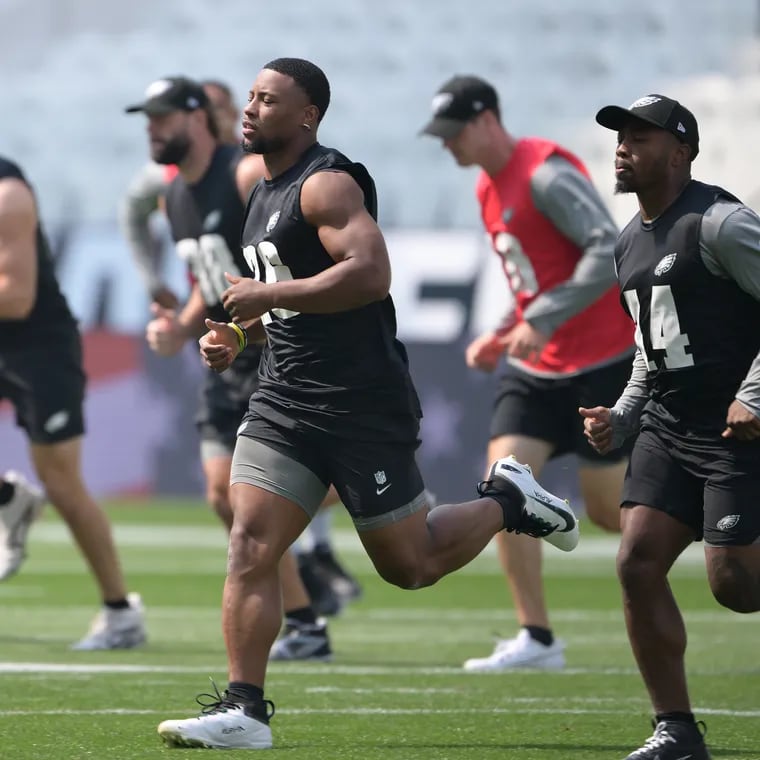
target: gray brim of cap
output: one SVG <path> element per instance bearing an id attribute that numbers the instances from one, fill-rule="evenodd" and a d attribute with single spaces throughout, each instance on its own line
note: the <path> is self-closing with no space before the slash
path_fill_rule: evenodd
<path id="1" fill-rule="evenodd" d="M 443 117 L 435 117 L 420 131 L 420 135 L 424 134 L 445 139 L 449 139 L 458 135 L 466 125 L 466 121 L 457 120 Z"/>
<path id="2" fill-rule="evenodd" d="M 596 119 L 597 123 L 606 128 L 617 131 L 620 131 L 624 126 L 632 121 L 636 121 L 648 123 L 663 129 L 662 125 L 654 121 L 641 116 L 623 107 L 611 105 L 602 108 L 596 115 Z"/>
<path id="3" fill-rule="evenodd" d="M 129 114 L 142 112 L 148 115 L 164 115 L 180 109 L 170 105 L 158 103 L 153 103 L 147 102 L 129 106 L 124 109 L 125 113 Z"/>

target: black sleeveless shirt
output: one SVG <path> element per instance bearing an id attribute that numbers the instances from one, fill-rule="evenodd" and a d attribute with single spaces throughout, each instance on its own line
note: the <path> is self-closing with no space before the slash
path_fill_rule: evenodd
<path id="1" fill-rule="evenodd" d="M 644 223 L 638 214 L 622 232 L 616 246 L 615 257 L 623 304 L 636 323 L 636 341 L 647 362 L 648 378 L 652 399 L 648 407 L 653 413 L 684 424 L 688 429 L 720 432 L 725 426 L 726 413 L 760 348 L 760 304 L 732 280 L 714 275 L 705 266 L 699 249 L 702 216 L 718 199 L 739 200 L 721 188 L 692 180 L 672 205 L 652 223 Z"/>
<path id="2" fill-rule="evenodd" d="M 240 237 L 245 210 L 235 179 L 236 169 L 243 155 L 239 148 L 227 144 L 216 148 L 207 171 L 199 181 L 190 185 L 178 174 L 170 184 L 166 193 L 166 213 L 178 255 L 186 262 L 202 293 L 210 319 L 226 323 L 231 320 L 221 302 L 221 295 L 230 285 L 224 276 L 225 271 L 235 275 L 249 275 L 248 266 L 242 252 Z M 245 365 L 254 370 L 258 363 L 261 352 L 260 346 L 251 344 L 235 361 L 236 370 Z"/>
<path id="3" fill-rule="evenodd" d="M 325 314 L 305 314 L 276 309 L 263 316 L 268 342 L 260 365 L 259 389 L 252 398 L 302 414 L 316 413 L 336 417 L 364 415 L 410 415 L 416 420 L 421 416 L 419 404 L 409 373 L 405 347 L 396 337 L 396 316 L 391 297 L 351 310 Z M 350 174 L 364 192 L 365 206 L 374 219 L 377 213 L 374 182 L 364 166 L 353 162 L 337 151 L 315 144 L 304 153 L 296 164 L 277 177 L 257 184 L 249 200 L 243 232 L 244 253 L 256 277 L 263 282 L 312 277 L 336 264 L 319 240 L 316 228 L 304 221 L 300 201 L 301 188 L 307 178 L 320 171 L 341 171 Z"/>
<path id="4" fill-rule="evenodd" d="M 69 308 L 56 279 L 53 262 L 48 244 L 40 223 L 38 224 L 36 236 L 37 280 L 35 301 L 31 312 L 26 318 L 19 320 L 0 319 L 0 351 L 15 348 L 29 347 L 30 343 L 41 343 L 47 340 L 59 340 L 61 336 L 77 332 L 77 323 Z M 15 178 L 20 180 L 31 187 L 18 166 L 5 158 L 0 157 L 0 179 Z"/>

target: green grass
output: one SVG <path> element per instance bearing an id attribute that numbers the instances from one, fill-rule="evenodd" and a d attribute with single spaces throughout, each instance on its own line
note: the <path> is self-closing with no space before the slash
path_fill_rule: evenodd
<path id="1" fill-rule="evenodd" d="M 463 659 L 488 653 L 494 633 L 513 634 L 515 620 L 493 552 L 487 551 L 467 568 L 430 589 L 407 593 L 388 586 L 375 577 L 343 516 L 336 531 L 340 555 L 364 585 L 365 595 L 329 625 L 336 660 L 330 664 L 282 664 L 271 667 L 266 695 L 276 703 L 274 758 L 483 760 L 621 760 L 650 733 L 648 702 L 625 636 L 614 569 L 612 540 L 586 530 L 578 551 L 568 555 L 546 548 L 547 593 L 557 633 L 568 642 L 568 669 L 563 673 L 464 674 L 460 667 Z M 131 588 L 142 593 L 147 606 L 151 641 L 145 649 L 127 652 L 75 653 L 67 646 L 83 634 L 96 607 L 95 587 L 59 521 L 49 513 L 30 534 L 30 557 L 18 576 L 0 585 L 0 754 L 2 760 L 156 759 L 198 756 L 199 750 L 168 750 L 159 743 L 155 728 L 163 718 L 193 715 L 195 694 L 210 690 L 209 675 L 225 686 L 225 660 L 220 631 L 220 598 L 225 561 L 225 534 L 213 517 L 198 504 L 164 502 L 110 505 Z M 688 660 L 692 697 L 699 717 L 706 720 L 714 758 L 760 759 L 760 616 L 738 616 L 718 608 L 707 590 L 699 547 L 694 547 L 674 570 L 673 585 L 685 614 L 690 637 Z M 246 757 L 251 753 L 231 751 L 223 757 Z"/>

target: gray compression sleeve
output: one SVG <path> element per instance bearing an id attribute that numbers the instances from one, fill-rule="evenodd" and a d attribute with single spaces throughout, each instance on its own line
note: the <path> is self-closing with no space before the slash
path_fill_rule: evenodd
<path id="1" fill-rule="evenodd" d="M 650 397 L 647 382 L 647 367 L 641 351 L 637 349 L 634 356 L 631 375 L 622 395 L 611 409 L 611 423 L 613 430 L 613 447 L 618 448 L 632 435 L 638 432 L 640 416 L 644 406 Z"/>
<path id="2" fill-rule="evenodd" d="M 717 276 L 733 279 L 741 289 L 760 302 L 760 217 L 748 207 L 734 201 L 721 200 L 712 205 L 703 216 L 700 239 L 700 250 L 703 262 L 710 272 Z M 760 354 L 757 355 L 736 395 L 737 399 L 760 418 Z"/>
<path id="3" fill-rule="evenodd" d="M 616 282 L 613 254 L 617 233 L 616 225 L 590 180 L 566 159 L 556 155 L 548 158 L 534 173 L 531 180 L 532 198 L 537 209 L 566 237 L 584 251 L 570 278 L 536 297 L 526 309 L 524 317 L 533 327 L 549 337 L 561 325 L 594 302 Z"/>
<path id="4" fill-rule="evenodd" d="M 163 195 L 166 185 L 164 171 L 164 167 L 151 162 L 143 166 L 133 178 L 124 197 L 119 206 L 119 224 L 123 234 L 128 243 L 134 259 L 146 287 L 151 294 L 163 285 L 163 281 L 160 270 L 160 250 L 151 233 L 149 223 L 150 215 L 159 208 L 159 199 Z"/>

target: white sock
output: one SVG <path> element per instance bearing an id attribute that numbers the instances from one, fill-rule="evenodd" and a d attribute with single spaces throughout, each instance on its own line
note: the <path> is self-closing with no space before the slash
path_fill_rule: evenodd
<path id="1" fill-rule="evenodd" d="M 310 523 L 308 531 L 314 546 L 321 544 L 331 546 L 332 509 L 333 508 L 324 508 L 319 510 Z"/>

